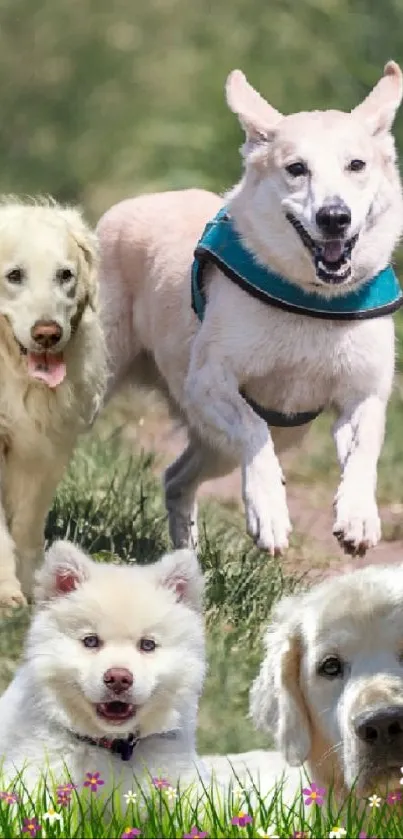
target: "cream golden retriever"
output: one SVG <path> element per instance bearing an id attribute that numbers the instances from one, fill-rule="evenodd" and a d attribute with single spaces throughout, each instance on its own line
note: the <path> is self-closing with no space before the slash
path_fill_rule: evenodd
<path id="1" fill-rule="evenodd" d="M 287 548 L 291 526 L 279 454 L 302 440 L 312 419 L 325 408 L 335 413 L 334 437 L 341 473 L 335 499 L 334 533 L 347 553 L 363 553 L 378 542 L 381 531 L 376 499 L 377 463 L 384 436 L 385 415 L 394 373 L 394 329 L 391 313 L 400 303 L 397 281 L 392 298 L 388 293 L 389 262 L 403 225 L 402 195 L 391 128 L 402 97 L 402 74 L 395 62 L 389 62 L 379 83 L 352 112 L 318 111 L 282 116 L 252 88 L 240 71 L 234 71 L 227 81 L 227 102 L 245 130 L 243 177 L 225 199 L 198 189 L 142 196 L 116 204 L 99 221 L 101 256 L 100 285 L 111 370 L 109 396 L 127 376 L 162 387 L 181 413 L 189 430 L 189 445 L 165 473 L 165 492 L 171 537 L 176 548 L 197 543 L 196 492 L 202 482 L 241 466 L 247 530 L 260 547 L 278 555 Z M 238 270 L 237 277 L 222 257 L 207 260 L 197 286 L 199 300 L 206 302 L 201 323 L 191 306 L 191 271 L 195 249 L 205 226 L 225 204 L 227 230 L 233 230 L 231 242 L 241 242 L 248 257 L 246 273 L 257 264 L 273 274 L 268 301 Z M 388 305 L 367 307 L 364 320 L 357 302 L 376 289 Z M 343 307 L 350 300 L 340 320 L 323 314 L 325 307 Z M 289 301 L 302 298 L 317 311 Z M 287 306 L 275 295 L 288 294 Z"/>
<path id="2" fill-rule="evenodd" d="M 97 264 L 96 239 L 76 209 L 65 208 L 49 201 L 26 203 L 11 200 L 0 203 L 0 470 L 1 492 L 0 517 L 0 606 L 7 607 L 23 604 L 31 592 L 34 567 L 42 557 L 45 521 L 57 484 L 72 453 L 79 431 L 90 425 L 102 400 L 106 379 L 106 355 L 97 306 Z"/>
<path id="3" fill-rule="evenodd" d="M 265 636 L 266 653 L 258 675 L 251 689 L 251 714 L 258 728 L 269 730 L 274 734 L 283 756 L 292 767 L 306 765 L 308 775 L 327 788 L 332 786 L 340 797 L 353 787 L 362 796 L 399 787 L 403 762 L 403 566 L 370 566 L 321 583 L 308 592 L 283 599 L 275 610 L 272 623 Z"/>

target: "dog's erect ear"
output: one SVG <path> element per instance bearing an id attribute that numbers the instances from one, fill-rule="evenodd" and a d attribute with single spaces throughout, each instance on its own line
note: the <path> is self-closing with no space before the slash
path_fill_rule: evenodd
<path id="1" fill-rule="evenodd" d="M 173 591 L 178 601 L 185 603 L 197 612 L 202 612 L 202 603 L 204 584 L 203 576 L 195 553 L 189 549 L 181 549 L 168 554 L 164 555 L 158 563 L 154 566 L 158 582 L 160 585 Z"/>
<path id="2" fill-rule="evenodd" d="M 264 99 L 248 82 L 241 70 L 233 70 L 227 78 L 226 87 L 226 97 L 228 106 L 238 117 L 241 124 L 245 131 L 249 147 L 266 142 L 271 139 L 273 131 L 282 118 L 282 114 L 267 103 Z"/>
<path id="3" fill-rule="evenodd" d="M 56 541 L 46 553 L 44 563 L 37 573 L 36 578 L 35 601 L 42 602 L 57 597 L 69 594 L 80 586 L 90 576 L 92 561 L 75 545 L 68 541 Z"/>
<path id="4" fill-rule="evenodd" d="M 62 208 L 62 214 L 68 226 L 70 234 L 76 243 L 81 253 L 81 278 L 84 288 L 84 293 L 87 300 L 93 310 L 97 309 L 98 295 L 98 282 L 97 277 L 99 256 L 98 258 L 98 240 L 96 235 L 85 222 L 79 210 L 75 208 Z"/>
<path id="5" fill-rule="evenodd" d="M 390 61 L 385 65 L 384 74 L 363 102 L 351 112 L 364 120 L 369 127 L 372 134 L 374 135 L 389 131 L 392 127 L 396 112 L 401 102 L 403 93 L 403 78 L 401 69 L 394 61 Z"/>
<path id="6" fill-rule="evenodd" d="M 273 623 L 266 632 L 265 641 L 266 652 L 258 675 L 251 688 L 250 695 L 250 714 L 257 728 L 271 731 L 275 736 L 279 748 L 291 766 L 301 766 L 308 756 L 311 744 L 310 726 L 304 698 L 300 686 L 301 640 L 296 616 L 300 610 L 299 601 L 303 598 L 297 597 L 289 597 L 282 601 L 274 612 Z"/>

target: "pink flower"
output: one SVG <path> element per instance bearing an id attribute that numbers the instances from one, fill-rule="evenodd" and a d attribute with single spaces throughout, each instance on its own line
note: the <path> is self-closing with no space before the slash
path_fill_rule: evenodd
<path id="1" fill-rule="evenodd" d="M 19 796 L 11 792 L 0 792 L 0 799 L 4 801 L 9 805 L 17 803 L 19 800 Z"/>
<path id="2" fill-rule="evenodd" d="M 27 833 L 30 837 L 35 837 L 37 833 L 41 828 L 41 826 L 38 822 L 36 818 L 31 819 L 27 818 L 23 820 L 22 831 L 23 833 Z"/>
<path id="3" fill-rule="evenodd" d="M 155 788 L 159 790 L 166 789 L 171 787 L 171 785 L 168 780 L 163 778 L 153 777 L 152 782 Z"/>
<path id="4" fill-rule="evenodd" d="M 231 824 L 235 826 L 244 827 L 249 824 L 251 824 L 253 820 L 250 815 L 242 811 L 241 810 L 238 814 L 231 819 Z"/>
<path id="5" fill-rule="evenodd" d="M 71 801 L 71 794 L 67 792 L 58 792 L 56 801 L 57 805 L 64 807 L 70 805 Z"/>
<path id="6" fill-rule="evenodd" d="M 96 792 L 99 786 L 103 786 L 104 782 L 100 777 L 100 772 L 92 773 L 87 772 L 86 775 L 87 779 L 84 783 L 83 787 L 89 787 L 92 792 Z"/>
<path id="7" fill-rule="evenodd" d="M 402 797 L 401 791 L 399 790 L 395 790 L 387 795 L 386 802 L 391 805 L 393 805 L 400 801 L 401 801 Z"/>
<path id="8" fill-rule="evenodd" d="M 135 837 L 137 837 L 141 835 L 141 831 L 137 828 L 126 827 L 121 837 L 121 839 L 135 839 Z"/>
<path id="9" fill-rule="evenodd" d="M 209 835 L 205 832 L 199 831 L 197 827 L 193 826 L 191 829 L 190 833 L 186 834 L 184 834 L 183 839 L 205 839 Z"/>
<path id="10" fill-rule="evenodd" d="M 319 806 L 323 805 L 325 793 L 326 793 L 325 789 L 318 786 L 314 783 L 309 787 L 302 790 L 303 795 L 307 796 L 304 801 L 305 805 L 310 805 L 314 803 Z"/>
<path id="11" fill-rule="evenodd" d="M 304 832 L 300 831 L 295 831 L 293 835 L 292 839 L 306 839 L 306 835 Z"/>

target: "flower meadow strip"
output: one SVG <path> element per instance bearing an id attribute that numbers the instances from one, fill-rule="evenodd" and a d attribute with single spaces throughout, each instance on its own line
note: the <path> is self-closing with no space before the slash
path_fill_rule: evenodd
<path id="1" fill-rule="evenodd" d="M 337 809 L 330 792 L 316 785 L 305 786 L 292 804 L 282 802 L 281 788 L 262 798 L 254 787 L 231 789 L 219 797 L 216 787 L 205 787 L 204 796 L 192 795 L 173 787 L 167 778 L 152 778 L 146 791 L 139 788 L 109 792 L 100 772 L 87 772 L 80 785 L 74 785 L 70 781 L 55 783 L 51 789 L 41 789 L 36 799 L 31 798 L 24 789 L 23 778 L 17 778 L 15 784 L 0 792 L 0 837 L 46 839 L 69 837 L 73 839 L 111 839 L 155 839 L 162 836 L 168 839 L 229 839 L 238 837 L 253 839 L 354 839 L 376 839 L 403 836 L 402 789 L 392 790 L 383 799 L 375 792 L 364 801 L 365 811 L 352 799 L 347 807 Z"/>

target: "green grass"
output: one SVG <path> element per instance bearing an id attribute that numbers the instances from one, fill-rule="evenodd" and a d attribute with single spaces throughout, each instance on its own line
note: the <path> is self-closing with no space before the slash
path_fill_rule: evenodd
<path id="1" fill-rule="evenodd" d="M 115 836 L 130 839 L 136 835 L 150 839 L 188 836 L 196 830 L 198 835 L 218 839 L 243 836 L 250 837 L 264 836 L 293 837 L 298 835 L 315 839 L 326 837 L 337 828 L 345 831 L 343 835 L 353 839 L 363 834 L 374 837 L 398 837 L 403 835 L 403 819 L 400 807 L 379 799 L 380 806 L 371 808 L 368 801 L 361 807 L 353 794 L 341 804 L 335 801 L 332 790 L 328 790 L 324 800 L 304 807 L 305 796 L 301 792 L 310 783 L 301 774 L 301 791 L 291 800 L 283 796 L 282 782 L 263 796 L 250 778 L 242 787 L 236 777 L 224 791 L 214 780 L 185 788 L 171 787 L 167 779 L 149 779 L 142 788 L 133 787 L 131 801 L 124 801 L 123 789 L 100 786 L 89 789 L 82 783 L 63 796 L 58 791 L 58 785 L 68 783 L 68 776 L 43 783 L 33 796 L 28 793 L 22 772 L 5 791 L 0 782 L 0 836 L 14 838 L 23 835 L 54 837 L 81 837 L 85 839 L 110 839 Z M 155 787 L 159 780 L 165 785 L 161 790 Z M 100 775 L 98 783 L 104 781 Z"/>

